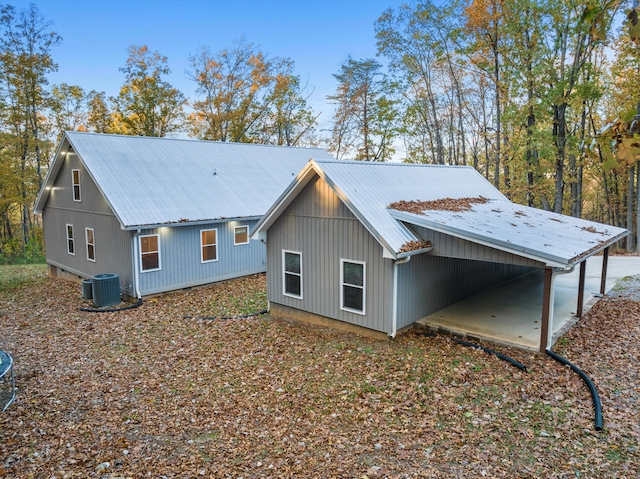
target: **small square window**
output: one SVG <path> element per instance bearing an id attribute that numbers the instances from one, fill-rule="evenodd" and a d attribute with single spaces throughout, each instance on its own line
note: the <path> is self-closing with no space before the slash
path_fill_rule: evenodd
<path id="1" fill-rule="evenodd" d="M 241 245 L 248 244 L 249 242 L 248 230 L 248 226 L 239 226 L 234 228 L 234 245 Z"/>

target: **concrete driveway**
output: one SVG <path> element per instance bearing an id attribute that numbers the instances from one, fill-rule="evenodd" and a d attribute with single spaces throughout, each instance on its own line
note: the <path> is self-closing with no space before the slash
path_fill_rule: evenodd
<path id="1" fill-rule="evenodd" d="M 508 282 L 482 293 L 472 296 L 421 319 L 419 323 L 431 329 L 441 330 L 529 350 L 539 350 L 542 309 L 543 283 L 544 272 L 540 270 Z M 579 319 L 575 316 L 577 307 L 579 269 L 577 266 L 571 274 L 557 274 L 555 279 L 554 312 L 553 317 L 554 341 Z M 640 274 L 640 256 L 609 256 L 606 286 L 607 292 L 622 278 Z M 593 256 L 587 260 L 585 282 L 583 314 L 587 312 L 599 298 L 603 256 Z"/>

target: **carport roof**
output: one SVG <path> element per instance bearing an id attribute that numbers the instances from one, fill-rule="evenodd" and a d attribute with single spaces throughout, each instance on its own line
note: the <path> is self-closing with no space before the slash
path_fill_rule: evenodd
<path id="1" fill-rule="evenodd" d="M 603 249 L 627 235 L 627 230 L 577 218 L 514 204 L 472 167 L 386 163 L 373 163 L 354 161 L 312 161 L 304 168 L 257 225 L 253 234 L 267 231 L 270 226 L 310 181 L 317 175 L 325 181 L 384 248 L 386 257 L 399 258 L 412 252 L 400 252 L 408 242 L 421 240 L 408 225 L 419 226 L 537 261 L 548 266 L 566 268 Z M 416 214 L 389 208 L 395 202 L 437 201 L 481 197 L 483 202 L 470 204 L 468 209 L 460 211 L 448 211 L 441 209 L 429 209 Z"/>

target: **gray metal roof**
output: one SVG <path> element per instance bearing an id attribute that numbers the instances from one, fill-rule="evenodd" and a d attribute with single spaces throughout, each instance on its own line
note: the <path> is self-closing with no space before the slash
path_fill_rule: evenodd
<path id="1" fill-rule="evenodd" d="M 573 217 L 515 204 L 509 201 L 500 201 L 492 200 L 483 204 L 474 204 L 470 210 L 457 212 L 437 210 L 425 210 L 422 215 L 389 209 L 389 214 L 396 219 L 411 224 L 442 232 L 453 236 L 489 246 L 508 252 L 543 262 L 550 266 L 565 267 L 577 262 L 601 250 L 612 243 L 627 235 L 627 230 Z"/>
<path id="2" fill-rule="evenodd" d="M 418 225 L 540 261 L 553 266 L 565 266 L 599 250 L 625 236 L 627 230 L 515 204 L 510 201 L 472 167 L 334 161 L 311 161 L 257 225 L 255 232 L 266 231 L 302 187 L 315 175 L 322 177 L 382 245 L 393 258 L 401 256 L 400 249 L 408 241 L 420 240 L 403 223 Z M 483 204 L 474 204 L 469 211 L 458 212 L 429 210 L 420 215 L 389 209 L 390 204 L 399 201 L 432 201 L 450 198 L 456 199 L 482 197 L 490 200 Z"/>
<path id="3" fill-rule="evenodd" d="M 134 228 L 140 226 L 195 222 L 220 219 L 262 216 L 280 193 L 311 158 L 328 159 L 333 158 L 323 149 L 300 148 L 163 138 L 114 135 L 76 132 L 66 132 L 36 204 L 36 212 L 42 211 L 52 185 L 69 146 L 77 153 L 92 178 L 105 197 L 124 228 Z"/>

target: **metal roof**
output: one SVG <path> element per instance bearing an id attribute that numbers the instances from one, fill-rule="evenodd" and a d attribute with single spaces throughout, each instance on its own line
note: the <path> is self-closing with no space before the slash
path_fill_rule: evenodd
<path id="1" fill-rule="evenodd" d="M 512 203 L 478 172 L 471 167 L 456 166 L 334 161 L 311 161 L 256 226 L 255 232 L 265 231 L 315 174 L 323 178 L 387 251 L 388 255 L 395 257 L 404 256 L 399 251 L 407 241 L 420 240 L 403 223 L 414 224 L 540 261 L 551 266 L 564 267 L 594 253 L 625 236 L 627 230 Z M 459 212 L 430 210 L 415 214 L 389 209 L 389 204 L 400 201 L 430 201 L 482 197 L 490 200 L 483 204 L 473 204 L 470 210 Z"/>
<path id="2" fill-rule="evenodd" d="M 274 146 L 149 137 L 127 136 L 66 131 L 36 204 L 36 211 L 41 213 L 69 146 L 77 153 L 91 177 L 103 194 L 123 227 L 127 229 L 143 226 L 197 222 L 209 220 L 262 216 L 280 193 L 311 158 L 328 159 L 333 158 L 323 149 Z"/>
<path id="3" fill-rule="evenodd" d="M 425 210 L 422 215 L 389 209 L 389 214 L 397 220 L 441 232 L 521 256 L 543 262 L 549 266 L 566 267 L 579 262 L 625 236 L 628 230 L 582 219 L 515 204 L 509 201 L 500 201 L 492 200 L 482 204 L 474 204 L 469 210 L 459 211 Z"/>

